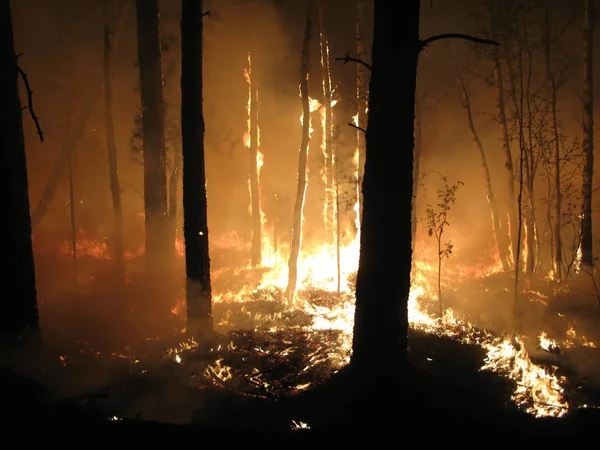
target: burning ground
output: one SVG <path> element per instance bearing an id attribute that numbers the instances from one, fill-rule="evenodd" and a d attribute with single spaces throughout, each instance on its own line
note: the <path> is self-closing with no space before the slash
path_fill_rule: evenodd
<path id="1" fill-rule="evenodd" d="M 83 410 L 100 418 L 200 424 L 207 427 L 275 431 L 310 428 L 316 430 L 367 425 L 351 404 L 357 386 L 346 385 L 343 368 L 349 363 L 354 308 L 352 263 L 343 273 L 344 281 L 338 294 L 335 267 L 327 273 L 327 254 L 324 250 L 304 252 L 302 282 L 295 304 L 289 305 L 284 297 L 285 267 L 260 269 L 219 264 L 237 254 L 243 263 L 245 251 L 224 238 L 223 247 L 213 250 L 214 322 L 220 336 L 212 348 L 202 348 L 184 335 L 183 283 L 178 287 L 179 295 L 172 296 L 167 319 L 149 319 L 159 309 L 166 310 L 144 282 L 133 275 L 122 292 L 99 293 L 97 274 L 90 281 L 95 295 L 81 294 L 51 300 L 42 305 L 47 347 L 44 368 L 29 373 L 48 387 L 47 407 L 54 411 L 61 408 Z M 446 310 L 443 318 L 439 317 L 433 271 L 425 261 L 416 261 L 413 272 L 413 286 L 409 303 L 411 372 L 405 385 L 381 387 L 372 397 L 395 397 L 415 413 L 458 419 L 466 417 L 498 417 L 534 428 L 544 422 L 538 418 L 561 417 L 560 423 L 569 423 L 570 418 L 592 415 L 600 401 L 598 353 L 590 325 L 599 319 L 586 307 L 566 309 L 571 293 L 544 279 L 528 290 L 528 327 L 519 334 L 509 334 L 499 304 L 508 302 L 507 288 L 512 279 L 492 265 L 475 277 L 472 269 L 456 266 L 444 272 Z M 104 261 L 93 249 L 88 261 L 100 275 Z M 315 409 L 316 397 L 329 406 Z M 133 304 L 133 298 L 144 298 L 144 303 Z M 318 279 L 308 268 L 318 268 Z M 67 320 L 74 327 L 63 327 Z"/>

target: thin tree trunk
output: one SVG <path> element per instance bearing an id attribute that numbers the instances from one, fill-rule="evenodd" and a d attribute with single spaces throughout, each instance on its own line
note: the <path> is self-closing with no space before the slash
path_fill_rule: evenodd
<path id="1" fill-rule="evenodd" d="M 176 246 L 177 232 L 178 202 L 178 198 L 177 194 L 180 176 L 182 161 L 181 162 L 182 157 L 181 152 L 176 145 L 174 146 L 173 153 L 173 164 L 169 178 L 168 195 L 168 219 L 169 237 L 168 239 L 170 251 L 174 254 Z M 177 141 L 181 139 L 181 131 L 179 127 L 176 136 Z"/>
<path id="2" fill-rule="evenodd" d="M 508 251 L 507 244 L 501 233 L 498 209 L 493 191 L 490 172 L 482 142 L 479 137 L 473 119 L 470 101 L 470 97 L 467 89 L 462 79 L 459 74 L 458 79 L 459 85 L 462 91 L 462 103 L 467 116 L 467 122 L 474 142 L 480 156 L 482 168 L 484 176 L 484 181 L 487 193 L 487 198 L 492 218 L 492 227 L 500 259 L 504 270 L 509 272 L 510 266 L 508 258 Z"/>
<path id="3" fill-rule="evenodd" d="M 311 0 L 309 0 L 306 15 L 306 21 L 303 45 L 301 58 L 300 79 L 300 87 L 302 102 L 303 119 L 302 124 L 302 135 L 299 153 L 298 182 L 293 216 L 291 245 L 288 266 L 288 283 L 286 291 L 286 298 L 289 305 L 293 305 L 297 284 L 298 261 L 300 252 L 302 231 L 302 220 L 306 189 L 307 185 L 307 169 L 308 149 L 310 137 L 310 109 L 308 84 L 309 62 L 309 52 L 313 26 L 312 15 L 313 5 Z"/>
<path id="4" fill-rule="evenodd" d="M 516 331 L 520 326 L 521 306 L 520 286 L 521 264 L 521 256 L 523 225 L 523 217 L 522 213 L 523 205 L 524 184 L 525 180 L 524 174 L 526 153 L 525 148 L 524 121 L 524 104 L 525 102 L 524 95 L 523 62 L 522 45 L 519 35 L 517 39 L 519 75 L 519 89 L 517 98 L 517 91 L 514 71 L 509 69 L 511 84 L 511 89 L 513 96 L 518 122 L 519 156 L 519 171 L 517 203 L 518 224 L 517 245 L 514 261 L 514 291 L 513 314 L 513 327 Z M 511 61 L 507 57 L 507 62 Z M 517 24 L 517 32 L 519 32 Z"/>
<path id="5" fill-rule="evenodd" d="M 511 141 L 508 127 L 508 123 L 506 115 L 506 105 L 504 95 L 504 86 L 500 60 L 499 55 L 494 55 L 494 76 L 496 88 L 496 103 L 498 119 L 501 130 L 502 147 L 504 155 L 506 174 L 506 182 L 508 195 L 507 204 L 507 211 L 509 227 L 509 231 L 505 234 L 511 246 L 513 264 L 516 253 L 517 242 L 515 235 L 517 233 L 518 221 L 515 205 L 515 178 L 510 141 Z"/>
<path id="6" fill-rule="evenodd" d="M 332 121 L 333 117 L 332 106 L 332 90 L 330 68 L 330 60 L 328 39 L 325 33 L 322 5 L 321 0 L 319 11 L 320 33 L 321 73 L 323 90 L 325 117 L 323 130 L 325 147 L 324 152 L 325 192 L 325 207 L 324 214 L 325 240 L 328 250 L 333 247 L 335 240 L 335 207 L 334 166 L 337 162 L 334 159 L 332 131 Z"/>
<path id="7" fill-rule="evenodd" d="M 136 0 L 138 35 L 138 53 L 143 125 L 144 191 L 146 236 L 145 241 L 145 251 L 148 273 L 156 274 L 164 268 L 166 258 L 169 254 L 168 245 L 166 156 L 165 143 L 165 117 L 163 93 L 163 79 L 162 75 L 158 0 Z"/>
<path id="8" fill-rule="evenodd" d="M 181 84 L 182 98 L 181 114 L 182 130 L 184 233 L 185 240 L 186 278 L 187 330 L 189 334 L 200 340 L 207 340 L 213 333 L 212 310 L 212 297 L 210 273 L 209 242 L 207 212 L 206 172 L 204 147 L 205 127 L 203 112 L 203 75 L 202 71 L 203 57 L 202 49 L 203 37 L 203 13 L 201 0 L 182 0 L 181 36 L 182 54 Z"/>
<path id="9" fill-rule="evenodd" d="M 584 67 L 584 90 L 583 94 L 584 104 L 583 133 L 583 168 L 582 201 L 581 243 L 582 263 L 591 268 L 594 264 L 593 245 L 592 210 L 594 152 L 593 133 L 594 115 L 593 92 L 593 73 L 594 10 L 593 6 L 594 0 L 585 0 L 584 55 L 583 59 Z"/>
<path id="10" fill-rule="evenodd" d="M 319 13 L 320 26 L 321 63 L 325 109 L 325 124 L 323 132 L 325 136 L 325 162 L 326 180 L 325 199 L 326 203 L 325 212 L 325 237 L 328 247 L 335 246 L 337 289 L 338 294 L 341 288 L 341 264 L 340 257 L 341 235 L 339 189 L 339 160 L 333 144 L 333 93 L 331 75 L 330 55 L 329 42 L 325 30 L 323 12 L 323 4 L 321 0 Z"/>
<path id="11" fill-rule="evenodd" d="M 551 34 L 550 12 L 547 2 L 544 6 L 545 19 L 544 38 L 544 57 L 547 77 L 550 84 L 550 105 L 552 120 L 552 128 L 554 143 L 555 194 L 554 192 L 555 202 L 554 241 L 553 247 L 554 249 L 554 277 L 556 281 L 561 281 L 563 273 L 561 228 L 562 216 L 561 209 L 562 203 L 560 160 L 560 139 L 558 126 L 557 109 L 557 98 L 558 88 L 552 68 L 551 59 Z"/>
<path id="12" fill-rule="evenodd" d="M 18 339 L 23 331 L 30 330 L 38 337 L 39 325 L 35 272 L 31 235 L 31 223 L 25 146 L 23 132 L 22 112 L 18 84 L 18 65 L 14 45 L 10 4 L 10 0 L 1 0 L 0 5 L 0 80 L 0 108 L 2 119 L 0 123 L 0 151 L 3 174 L 1 181 L 1 191 L 5 193 L 5 199 L 3 223 L 6 227 L 2 255 L 5 262 L 2 272 L 2 286 L 5 291 L 0 318 L 0 335 Z M 11 350 L 3 347 L 0 351 Z"/>
<path id="13" fill-rule="evenodd" d="M 526 97 L 528 122 L 526 127 L 527 133 L 526 159 L 525 160 L 527 178 L 526 181 L 528 206 L 526 215 L 527 237 L 527 249 L 526 272 L 530 277 L 535 270 L 536 260 L 536 244 L 537 240 L 535 223 L 536 223 L 534 188 L 534 183 L 537 165 L 533 137 L 533 118 L 534 114 L 532 106 L 532 98 L 535 94 L 531 91 L 531 84 L 533 73 L 533 58 L 528 38 L 526 22 L 523 19 L 523 26 L 524 32 L 522 44 L 527 54 L 527 73 L 525 93 Z M 523 61 L 523 54 L 521 51 L 521 61 Z M 523 74 L 523 68 L 520 73 Z"/>
<path id="14" fill-rule="evenodd" d="M 113 105 L 112 82 L 112 68 L 111 63 L 115 40 L 113 39 L 108 14 L 108 0 L 103 0 L 102 4 L 104 23 L 104 63 L 103 72 L 104 76 L 105 114 L 106 138 L 108 158 L 108 167 L 111 195 L 114 213 L 113 248 L 113 255 L 115 263 L 115 271 L 118 280 L 124 281 L 125 275 L 124 250 L 123 221 L 123 216 L 121 194 L 118 172 L 118 161 L 114 130 Z M 118 17 L 124 17 L 126 8 L 128 1 L 121 2 L 121 11 Z"/>
<path id="15" fill-rule="evenodd" d="M 360 373 L 373 376 L 373 367 L 378 367 L 378 377 L 395 377 L 406 361 L 408 321 L 407 303 L 410 290 L 412 250 L 411 243 L 411 213 L 413 198 L 414 121 L 417 68 L 420 46 L 419 26 L 420 4 L 418 0 L 402 1 L 374 0 L 374 39 L 372 53 L 372 70 L 369 88 L 369 113 L 366 137 L 366 159 L 363 189 L 363 209 L 361 233 L 361 247 L 356 286 L 356 301 L 352 356 L 351 363 Z M 398 81 L 397 62 L 402 61 L 403 71 L 402 82 Z"/>
<path id="16" fill-rule="evenodd" d="M 72 153 L 69 158 L 68 167 L 69 197 L 70 205 L 70 216 L 71 234 L 72 256 L 73 280 L 73 288 L 78 289 L 78 265 L 77 238 L 76 215 L 76 207 L 74 183 L 73 160 L 76 153 Z"/>
<path id="17" fill-rule="evenodd" d="M 248 158 L 249 156 L 249 174 L 251 205 L 252 234 L 251 255 L 251 262 L 253 266 L 257 266 L 261 264 L 262 254 L 262 232 L 261 209 L 260 195 L 259 172 L 259 163 L 258 156 L 259 148 L 258 103 L 258 90 L 256 76 L 254 72 L 252 59 L 249 58 L 249 64 L 250 102 L 249 112 L 250 114 L 250 144 Z"/>

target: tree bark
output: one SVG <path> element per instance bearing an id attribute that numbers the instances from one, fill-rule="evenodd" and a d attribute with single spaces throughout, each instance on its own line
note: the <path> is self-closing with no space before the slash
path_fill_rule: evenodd
<path id="1" fill-rule="evenodd" d="M 592 268 L 594 263 L 593 246 L 592 214 L 593 176 L 594 155 L 593 130 L 594 121 L 593 88 L 593 51 L 594 29 L 594 11 L 593 6 L 594 0 L 585 0 L 584 55 L 583 59 L 584 67 L 584 90 L 583 94 L 584 104 L 583 131 L 583 170 L 582 205 L 581 242 L 581 263 Z"/>
<path id="2" fill-rule="evenodd" d="M 163 79 L 162 75 L 158 0 L 136 0 L 138 40 L 138 54 L 141 91 L 144 173 L 145 225 L 146 229 L 145 250 L 147 269 L 150 273 L 156 274 L 165 267 L 164 263 L 169 254 L 168 241 L 166 156 L 165 143 L 165 112 L 163 96 Z"/>
<path id="3" fill-rule="evenodd" d="M 407 304 L 409 294 L 412 253 L 411 240 L 411 212 L 413 197 L 414 122 L 417 66 L 420 49 L 419 30 L 420 0 L 393 1 L 374 0 L 374 38 L 372 52 L 372 70 L 369 88 L 369 113 L 366 137 L 366 157 L 363 187 L 363 209 L 361 233 L 361 247 L 356 286 L 356 303 L 354 329 L 352 364 L 360 373 L 383 374 L 387 377 L 397 375 L 406 360 L 408 320 Z M 397 69 L 398 61 L 403 65 L 403 77 L 399 81 Z"/>
<path id="4" fill-rule="evenodd" d="M 115 265 L 115 271 L 117 280 L 124 281 L 125 277 L 124 247 L 123 218 L 121 191 L 119 182 L 117 150 L 115 141 L 114 128 L 112 83 L 112 55 L 114 52 L 114 41 L 110 24 L 108 10 L 108 0 L 103 0 L 102 4 L 104 24 L 104 58 L 103 62 L 104 88 L 105 118 L 107 152 L 108 156 L 108 168 L 111 194 L 114 216 L 114 227 L 112 239 L 113 254 Z M 128 1 L 123 1 L 119 17 L 124 17 Z"/>
<path id="5" fill-rule="evenodd" d="M 203 80 L 202 73 L 203 55 L 202 51 L 203 35 L 203 13 L 201 0 L 182 0 L 181 36 L 182 56 L 181 90 L 182 100 L 181 114 L 182 128 L 183 178 L 183 199 L 186 277 L 187 331 L 198 340 L 207 340 L 213 332 L 208 226 L 205 154 L 204 144 L 205 128 L 203 113 Z"/>
<path id="6" fill-rule="evenodd" d="M 368 114 L 367 115 L 368 99 L 368 86 L 370 75 L 369 70 L 362 64 L 356 64 L 357 68 L 357 116 L 356 125 L 366 131 Z M 362 61 L 366 61 L 365 30 L 365 18 L 366 0 L 357 0 L 356 34 L 357 58 Z M 366 150 L 365 134 L 359 129 L 357 133 L 358 165 L 358 175 L 357 179 L 358 189 L 359 216 L 362 216 L 362 206 L 363 202 L 362 195 L 362 187 L 363 181 Z"/>
<path id="7" fill-rule="evenodd" d="M 311 113 L 309 101 L 308 76 L 309 72 L 309 52 L 313 26 L 312 15 L 313 7 L 312 0 L 309 0 L 306 13 L 306 21 L 302 52 L 301 56 L 300 79 L 300 86 L 303 116 L 302 125 L 302 135 L 299 153 L 298 180 L 296 196 L 294 207 L 290 253 L 288 264 L 288 284 L 286 290 L 286 298 L 289 306 L 293 305 L 297 284 L 298 262 L 300 251 L 302 232 L 302 224 L 303 212 L 307 182 L 307 166 L 308 152 L 310 137 L 310 117 Z"/>
<path id="8" fill-rule="evenodd" d="M 422 148 L 422 126 L 423 106 L 425 99 L 425 94 L 423 94 L 416 98 L 415 107 L 415 138 L 414 157 L 413 180 L 413 202 L 411 216 L 411 224 L 412 248 L 414 249 L 416 245 L 418 219 L 417 212 L 417 199 L 420 181 L 420 160 Z"/>
<path id="9" fill-rule="evenodd" d="M 5 290 L 5 295 L 0 316 L 0 334 L 8 338 L 19 338 L 29 330 L 37 335 L 39 324 L 35 273 L 31 234 L 31 223 L 25 146 L 24 141 L 21 104 L 19 96 L 18 79 L 18 64 L 14 46 L 10 0 L 1 0 L 0 5 L 0 109 L 2 116 L 0 123 L 0 150 L 2 157 L 3 176 L 0 177 L 2 190 L 5 194 L 4 223 L 6 227 L 2 255 L 5 262 L 2 272 L 2 285 Z"/>
<path id="10" fill-rule="evenodd" d="M 482 142 L 479 137 L 473 119 L 469 93 L 462 79 L 459 74 L 458 80 L 462 93 L 462 103 L 467 116 L 467 122 L 474 142 L 480 156 L 485 185 L 487 193 L 487 198 L 490 210 L 492 221 L 492 227 L 499 255 L 504 271 L 510 271 L 510 265 L 508 258 L 508 249 L 507 244 L 501 232 L 498 209 L 495 197 L 493 191 L 490 172 Z"/>
<path id="11" fill-rule="evenodd" d="M 249 172 L 252 230 L 251 257 L 251 262 L 253 266 L 257 266 L 261 264 L 262 254 L 262 229 L 259 172 L 259 162 L 258 158 L 259 148 L 258 103 L 258 90 L 256 77 L 253 67 L 252 59 L 249 57 L 249 66 L 250 102 L 249 108 L 250 118 L 250 127 L 249 168 Z"/>

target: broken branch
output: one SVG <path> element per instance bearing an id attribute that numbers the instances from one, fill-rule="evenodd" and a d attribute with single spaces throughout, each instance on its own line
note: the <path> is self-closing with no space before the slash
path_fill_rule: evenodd
<path id="1" fill-rule="evenodd" d="M 361 59 L 352 57 L 348 54 L 346 54 L 345 57 L 337 58 L 334 59 L 337 61 L 344 61 L 344 64 L 348 62 L 355 62 L 365 67 L 370 70 L 372 70 L 372 66 L 367 63 Z"/>
<path id="2" fill-rule="evenodd" d="M 476 43 L 477 44 L 483 44 L 499 46 L 500 44 L 499 42 L 487 39 L 481 38 L 459 33 L 446 33 L 432 36 L 428 38 L 421 40 L 421 50 L 428 46 L 433 42 L 445 39 L 461 39 Z"/>
<path id="3" fill-rule="evenodd" d="M 348 125 L 349 126 L 361 131 L 366 134 L 366 129 L 363 128 L 351 122 L 349 122 Z"/>
<path id="4" fill-rule="evenodd" d="M 39 120 L 34 111 L 33 107 L 33 103 L 32 96 L 33 92 L 28 81 L 27 75 L 20 67 L 17 62 L 15 62 L 16 68 L 22 79 L 27 93 L 28 103 L 28 107 L 27 107 L 34 122 L 41 142 L 44 142 L 44 137 Z M 21 54 L 17 55 L 17 60 L 21 55 Z"/>

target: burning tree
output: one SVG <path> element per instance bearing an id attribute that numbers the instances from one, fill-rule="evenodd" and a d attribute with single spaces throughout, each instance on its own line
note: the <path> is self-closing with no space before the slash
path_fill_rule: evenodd
<path id="1" fill-rule="evenodd" d="M 144 172 L 144 195 L 146 231 L 145 250 L 147 265 L 150 272 L 159 271 L 163 266 L 164 258 L 169 254 L 166 237 L 168 233 L 167 212 L 167 194 L 165 140 L 165 116 L 163 96 L 163 78 L 161 64 L 161 55 L 158 0 L 136 0 L 136 6 L 138 30 L 138 51 L 142 113 Z"/>
<path id="2" fill-rule="evenodd" d="M 181 75 L 182 105 L 181 110 L 183 166 L 183 195 L 186 277 L 187 329 L 189 334 L 199 339 L 204 339 L 212 333 L 211 290 L 209 247 L 204 141 L 205 127 L 203 113 L 202 41 L 203 21 L 202 0 L 182 0 L 181 38 L 182 56 L 182 71 Z"/>
<path id="3" fill-rule="evenodd" d="M 261 265 L 262 255 L 262 213 L 260 193 L 260 171 L 262 164 L 262 154 L 259 149 L 260 145 L 260 132 L 258 122 L 258 83 L 253 71 L 252 56 L 250 52 L 248 55 L 248 68 L 245 73 L 249 88 L 249 95 L 247 107 L 248 113 L 248 130 L 245 142 L 248 152 L 249 183 L 252 230 L 251 253 L 251 262 L 253 266 Z"/>
<path id="4" fill-rule="evenodd" d="M 37 331 L 39 326 L 35 273 L 31 234 L 31 223 L 25 146 L 23 134 L 22 109 L 19 94 L 18 83 L 19 73 L 23 77 L 28 93 L 28 108 L 38 127 L 39 137 L 44 140 L 35 115 L 32 110 L 31 92 L 25 74 L 19 67 L 14 47 L 10 0 L 3 0 L 0 4 L 0 48 L 2 64 L 0 66 L 0 107 L 2 111 L 2 119 L 0 123 L 0 138 L 3 169 L 5 173 L 2 179 L 3 192 L 7 193 L 7 216 L 5 220 L 8 227 L 8 236 L 3 254 L 7 264 L 3 271 L 3 285 L 10 293 L 3 305 L 3 310 L 0 316 L 0 333 L 4 337 L 18 337 L 24 330 Z"/>
<path id="5" fill-rule="evenodd" d="M 302 103 L 302 135 L 299 153 L 298 182 L 293 214 L 292 235 L 288 265 L 288 284 L 286 290 L 286 297 L 288 304 L 292 304 L 295 296 L 298 272 L 298 260 L 300 252 L 302 231 L 303 212 L 307 182 L 307 169 L 308 149 L 310 138 L 310 125 L 311 107 L 308 88 L 309 56 L 309 47 L 311 39 L 313 26 L 312 15 L 313 7 L 312 0 L 309 0 L 306 13 L 306 20 L 304 38 L 301 58 L 300 77 L 300 88 Z"/>

